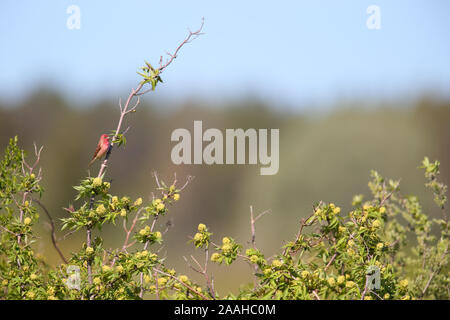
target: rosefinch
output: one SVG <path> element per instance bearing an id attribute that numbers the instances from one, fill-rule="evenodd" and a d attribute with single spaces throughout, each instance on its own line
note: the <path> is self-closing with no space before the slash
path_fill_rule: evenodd
<path id="1" fill-rule="evenodd" d="M 94 154 L 92 159 L 88 166 L 90 166 L 96 161 L 94 160 L 100 159 L 106 154 L 109 148 L 110 145 L 109 136 L 106 134 L 101 135 L 101 136 Z"/>

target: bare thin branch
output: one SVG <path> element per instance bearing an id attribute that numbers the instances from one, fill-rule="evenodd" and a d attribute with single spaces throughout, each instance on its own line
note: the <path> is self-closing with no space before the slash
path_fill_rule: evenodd
<path id="1" fill-rule="evenodd" d="M 47 216 L 49 220 L 51 229 L 51 237 L 52 243 L 55 249 L 58 253 L 61 259 L 67 264 L 68 262 L 67 260 L 58 246 L 55 231 L 55 226 L 54 221 L 48 210 L 44 204 L 39 200 L 37 199 L 32 199 L 40 206 Z"/>
<path id="2" fill-rule="evenodd" d="M 0 224 L 0 228 L 9 233 L 17 237 L 18 236 L 20 235 L 18 234 L 17 234 L 11 231 L 5 227 L 1 225 Z"/>
<path id="3" fill-rule="evenodd" d="M 160 63 L 160 67 L 157 69 L 161 72 L 162 71 L 173 62 L 174 59 L 176 59 L 179 51 L 185 44 L 189 43 L 193 40 L 197 38 L 199 36 L 203 34 L 202 31 L 204 24 L 204 18 L 202 18 L 202 21 L 200 26 L 199 29 L 193 32 L 189 30 L 189 35 L 185 39 L 176 49 L 173 54 L 167 53 L 168 54 L 170 58 L 167 60 L 165 64 L 162 64 L 162 58 L 161 56 Z"/>

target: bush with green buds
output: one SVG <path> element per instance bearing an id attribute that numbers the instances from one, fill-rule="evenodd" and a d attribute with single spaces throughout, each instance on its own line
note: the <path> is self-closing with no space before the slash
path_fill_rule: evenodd
<path id="1" fill-rule="evenodd" d="M 346 212 L 333 203 L 317 202 L 310 214 L 304 213 L 297 235 L 281 247 L 278 253 L 269 257 L 255 243 L 255 223 L 263 214 L 254 219 L 251 211 L 251 239 L 247 248 L 228 236 L 216 241 L 204 223 L 200 223 L 191 240 L 196 249 L 201 249 L 205 259 L 198 260 L 192 255 L 187 267 L 203 276 L 202 284 L 171 268 L 160 254 L 160 246 L 167 230 L 158 230 L 158 222 L 169 214 L 171 206 L 179 201 L 183 190 L 190 180 L 181 186 L 175 181 L 167 185 L 155 175 L 157 187 L 154 197 L 132 199 L 126 195 L 111 194 L 111 182 L 105 174 L 111 150 L 127 143 L 121 126 L 126 115 L 135 111 L 141 95 L 154 89 L 162 81 L 161 73 L 176 57 L 182 46 L 201 34 L 203 23 L 198 31 L 192 32 L 164 64 L 162 60 L 156 69 L 147 61 L 139 74 L 142 78 L 138 86 L 132 90 L 125 105 L 120 104 L 120 118 L 117 129 L 111 133 L 111 143 L 96 177 L 87 177 L 74 187 L 77 192 L 74 204 L 69 207 L 60 227 L 70 235 L 81 231 L 87 239 L 67 259 L 58 247 L 55 235 L 55 224 L 51 220 L 53 245 L 64 262 L 57 266 L 50 266 L 32 249 L 39 240 L 33 232 L 39 218 L 38 210 L 42 210 L 52 219 L 44 204 L 40 201 L 43 191 L 40 185 L 43 175 L 37 167 L 42 149 L 35 148 L 35 159 L 32 165 L 27 162 L 25 152 L 18 147 L 18 137 L 10 140 L 0 164 L 0 299 L 46 299 L 50 300 L 75 299 L 141 299 L 145 298 L 206 300 L 215 299 L 355 299 L 368 300 L 449 299 L 448 230 L 446 185 L 439 181 L 439 162 L 425 158 L 421 165 L 425 171 L 426 185 L 432 192 L 442 218 L 432 219 L 424 213 L 417 197 L 400 193 L 399 181 L 388 180 L 372 170 L 369 187 L 373 196 L 366 201 L 360 193 L 352 198 L 352 211 Z M 221 268 L 232 268 L 237 259 L 245 261 L 251 268 L 254 277 L 241 286 L 237 295 L 221 293 L 214 286 L 213 277 L 207 269 L 210 262 L 221 264 Z M 124 243 L 117 248 L 105 248 L 100 230 L 107 224 L 122 224 Z M 373 276 L 377 276 L 381 287 L 373 286 Z M 138 100 L 132 108 L 130 101 Z M 150 89 L 142 91 L 147 84 Z"/>
<path id="2" fill-rule="evenodd" d="M 37 240 L 32 231 L 39 217 L 37 204 L 43 191 L 40 185 L 43 176 L 26 163 L 25 153 L 19 147 L 16 139 L 11 139 L 0 165 L 0 232 L 1 236 L 0 259 L 0 299 L 140 299 L 144 297 L 166 299 L 359 299 L 367 300 L 416 299 L 448 299 L 448 221 L 446 217 L 446 186 L 439 181 L 439 163 L 425 159 L 421 165 L 425 171 L 426 185 L 432 192 L 439 209 L 442 213 L 442 219 L 431 219 L 422 210 L 416 196 L 402 196 L 398 181 L 387 180 L 373 170 L 369 184 L 373 197 L 365 202 L 360 194 L 352 199 L 353 209 L 345 213 L 335 204 L 323 202 L 315 203 L 313 212 L 301 222 L 296 237 L 284 245 L 278 254 L 268 259 L 254 243 L 246 248 L 227 235 L 216 243 L 206 224 L 200 223 L 191 241 L 196 248 L 202 248 L 210 262 L 231 266 L 238 258 L 251 265 L 254 280 L 251 285 L 242 286 L 239 294 L 219 295 L 206 268 L 193 257 L 196 264 L 189 266 L 205 276 L 205 282 L 203 286 L 166 265 L 156 246 L 162 243 L 164 232 L 155 229 L 155 222 L 169 213 L 170 206 L 178 199 L 182 188 L 157 180 L 160 196 L 147 200 L 139 198 L 133 201 L 129 197 L 109 194 L 110 184 L 101 177 L 83 179 L 77 187 L 76 206 L 68 209 L 69 217 L 63 219 L 61 228 L 73 232 L 85 230 L 91 237 L 63 264 L 51 269 L 31 248 Z M 101 235 L 93 237 L 92 232 L 99 232 L 104 224 L 115 224 L 119 222 L 124 225 L 125 239 L 123 246 L 116 249 L 105 249 Z M 75 289 L 67 285 L 75 275 L 67 270 L 70 265 L 79 268 L 80 287 Z M 380 289 L 369 286 L 368 276 L 379 269 Z"/>

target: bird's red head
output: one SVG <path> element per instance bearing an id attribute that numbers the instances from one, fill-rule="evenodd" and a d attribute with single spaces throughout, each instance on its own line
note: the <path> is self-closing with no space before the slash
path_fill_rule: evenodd
<path id="1" fill-rule="evenodd" d="M 101 137 L 101 138 L 103 141 L 107 140 L 105 141 L 109 142 L 109 136 L 107 134 L 103 134 Z"/>

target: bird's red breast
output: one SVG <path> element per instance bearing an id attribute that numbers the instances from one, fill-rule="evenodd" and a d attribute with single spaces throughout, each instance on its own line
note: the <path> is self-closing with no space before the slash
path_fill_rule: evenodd
<path id="1" fill-rule="evenodd" d="M 109 137 L 107 134 L 103 134 L 100 138 L 97 146 L 91 161 L 90 165 L 97 159 L 99 159 L 103 157 L 106 153 L 107 152 L 110 145 Z"/>

